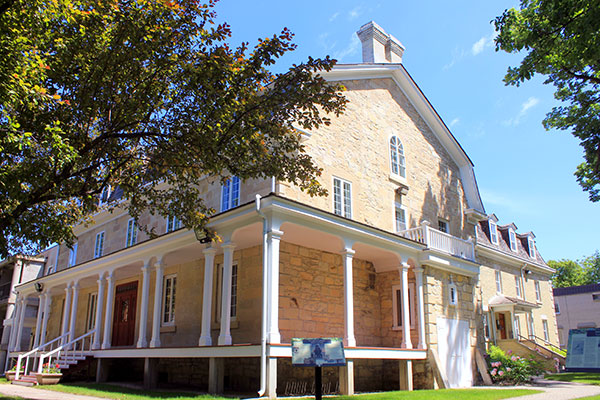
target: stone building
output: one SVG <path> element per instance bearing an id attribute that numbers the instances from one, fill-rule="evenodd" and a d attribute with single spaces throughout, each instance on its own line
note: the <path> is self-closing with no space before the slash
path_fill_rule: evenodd
<path id="1" fill-rule="evenodd" d="M 21 304 L 41 301 L 34 343 L 43 345 L 28 356 L 54 357 L 51 349 L 58 343 L 77 351 L 97 370 L 97 380 L 143 379 L 148 386 L 158 382 L 195 385 L 217 394 L 224 390 L 257 392 L 271 398 L 307 386 L 313 371 L 292 366 L 290 342 L 293 337 L 343 337 L 347 366 L 324 369 L 324 384 L 345 394 L 357 391 L 472 386 L 478 378 L 475 362 L 476 347 L 484 348 L 484 316 L 496 307 L 490 301 L 487 269 L 499 268 L 507 274 L 523 271 L 524 262 L 547 291 L 540 302 L 553 304 L 546 284 L 551 271 L 540 257 L 524 260 L 522 253 L 509 254 L 480 240 L 482 227 L 488 219 L 479 194 L 471 161 L 402 64 L 403 45 L 371 21 L 357 32 L 363 46 L 363 63 L 340 65 L 322 75 L 329 81 L 343 83 L 349 103 L 346 112 L 318 130 L 302 133 L 306 150 L 324 170 L 320 181 L 331 195 L 313 198 L 288 183 L 271 180 L 240 181 L 233 177 L 222 187 L 218 179 L 207 178 L 202 188 L 206 203 L 219 211 L 208 224 L 223 240 L 218 243 L 207 243 L 181 227 L 176 216 L 166 219 L 144 214 L 140 221 L 162 234 L 150 240 L 118 204 L 112 213 L 104 211 L 95 216 L 95 225 L 76 227 L 78 242 L 72 249 L 60 245 L 56 271 L 18 288 Z M 103 193 L 102 202 L 118 199 L 119 191 Z M 520 318 L 521 303 L 515 305 L 507 318 Z M 556 336 L 554 318 L 548 313 L 551 335 Z M 76 359 L 59 361 L 74 371 Z M 24 353 L 26 349 L 12 347 L 11 356 Z M 36 292 L 35 283 L 43 283 L 42 292 Z"/>

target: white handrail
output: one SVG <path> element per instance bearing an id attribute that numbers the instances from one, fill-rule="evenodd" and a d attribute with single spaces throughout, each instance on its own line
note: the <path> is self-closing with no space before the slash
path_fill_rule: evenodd
<path id="1" fill-rule="evenodd" d="M 424 223 L 420 226 L 399 232 L 399 234 L 411 240 L 424 244 L 430 248 L 442 251 L 449 254 L 471 260 L 474 260 L 474 242 L 471 240 L 465 240 L 460 238 L 430 227 L 428 223 Z"/>
<path id="2" fill-rule="evenodd" d="M 48 358 L 48 365 L 51 362 L 53 355 L 57 354 L 55 358 L 57 359 L 60 358 L 60 352 L 64 350 L 64 358 L 68 361 L 70 352 L 73 360 L 75 360 L 77 351 L 77 343 L 80 342 L 79 351 L 80 356 L 83 356 L 85 349 L 85 344 L 86 338 L 89 338 L 88 351 L 90 351 L 92 347 L 92 340 L 93 336 L 96 332 L 97 328 L 96 328 L 66 343 L 47 353 L 40 355 L 39 363 L 38 368 L 38 373 L 42 373 L 44 364 L 44 359 Z"/>
<path id="3" fill-rule="evenodd" d="M 23 354 L 18 355 L 15 376 L 15 380 L 19 379 L 21 368 L 21 364 L 24 357 L 26 361 L 25 366 L 24 372 L 23 370 L 23 375 L 27 375 L 29 367 L 29 357 L 34 354 L 41 351 L 48 346 L 58 341 L 63 339 L 69 335 L 69 332 L 68 332 L 60 336 L 29 351 Z"/>

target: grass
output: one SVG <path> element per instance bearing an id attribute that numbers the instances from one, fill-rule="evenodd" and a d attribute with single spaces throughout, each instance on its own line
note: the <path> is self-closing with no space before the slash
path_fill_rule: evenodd
<path id="1" fill-rule="evenodd" d="M 565 373 L 555 374 L 546 375 L 545 379 L 556 381 L 575 382 L 596 385 L 600 385 L 600 373 L 574 372 Z"/>
<path id="2" fill-rule="evenodd" d="M 473 400 L 494 400 L 505 399 L 543 392 L 537 390 L 521 389 L 445 389 L 443 390 L 420 390 L 411 392 L 401 391 L 369 394 L 353 396 L 337 396 L 332 398 L 338 400 L 394 400 L 398 399 L 417 400 L 437 400 L 450 399 Z"/>
<path id="3" fill-rule="evenodd" d="M 91 383 L 85 383 L 69 384 L 67 383 L 40 387 L 41 390 L 46 390 L 99 397 L 122 400 L 172 399 L 181 400 L 232 400 L 238 398 L 224 397 L 217 397 L 210 395 L 199 395 L 189 392 L 163 391 L 151 391 L 140 389 L 129 388 L 118 385 Z"/>

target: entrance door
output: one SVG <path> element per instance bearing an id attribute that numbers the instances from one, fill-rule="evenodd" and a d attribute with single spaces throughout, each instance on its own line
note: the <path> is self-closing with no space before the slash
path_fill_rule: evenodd
<path id="1" fill-rule="evenodd" d="M 496 315 L 496 319 L 498 323 L 498 324 L 497 328 L 500 334 L 500 338 L 503 339 L 507 339 L 506 325 L 505 316 L 503 313 L 497 313 Z"/>
<path id="2" fill-rule="evenodd" d="M 445 368 L 449 388 L 468 387 L 472 386 L 472 379 L 473 375 L 472 371 L 469 326 L 469 322 L 465 320 L 450 319 L 442 317 L 437 317 L 438 345 L 438 349 L 440 362 Z"/>
<path id="3" fill-rule="evenodd" d="M 137 294 L 138 281 L 135 281 L 117 286 L 116 289 L 114 311 L 112 339 L 112 346 L 130 346 L 134 345 L 135 325 Z"/>

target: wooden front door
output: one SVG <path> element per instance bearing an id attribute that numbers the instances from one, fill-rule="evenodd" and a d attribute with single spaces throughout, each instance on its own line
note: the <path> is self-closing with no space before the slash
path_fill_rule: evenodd
<path id="1" fill-rule="evenodd" d="M 137 293 L 138 282 L 136 281 L 116 286 L 112 338 L 112 346 L 130 346 L 134 345 Z"/>
<path id="2" fill-rule="evenodd" d="M 497 312 L 496 317 L 498 324 L 497 328 L 500 334 L 500 338 L 503 339 L 507 339 L 505 315 Z"/>

